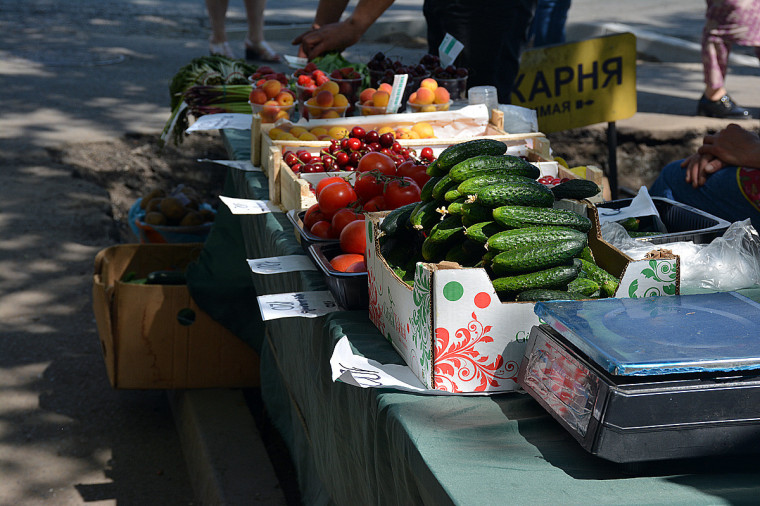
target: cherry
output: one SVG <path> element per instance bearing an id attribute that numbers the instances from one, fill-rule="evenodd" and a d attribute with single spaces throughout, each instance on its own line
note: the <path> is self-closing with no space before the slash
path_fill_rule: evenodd
<path id="1" fill-rule="evenodd" d="M 338 152 L 335 156 L 335 160 L 336 164 L 338 167 L 342 167 L 349 163 L 350 158 L 348 153 L 341 151 L 342 152 Z"/>
<path id="2" fill-rule="evenodd" d="M 380 137 L 377 131 L 375 130 L 371 130 L 367 131 L 364 137 L 364 141 L 366 144 L 370 144 L 374 143 L 379 142 L 379 137 Z"/>
<path id="3" fill-rule="evenodd" d="M 346 148 L 352 151 L 358 151 L 362 148 L 363 144 L 363 142 L 358 138 L 352 137 L 347 139 Z"/>
<path id="4" fill-rule="evenodd" d="M 366 134 L 366 133 L 365 129 L 358 125 L 353 127 L 350 133 L 350 137 L 353 138 L 360 139 L 360 140 L 365 138 Z"/>
<path id="5" fill-rule="evenodd" d="M 387 132 L 379 136 L 379 142 L 384 148 L 388 148 L 392 146 L 395 141 L 395 138 L 393 134 L 389 132 Z"/>

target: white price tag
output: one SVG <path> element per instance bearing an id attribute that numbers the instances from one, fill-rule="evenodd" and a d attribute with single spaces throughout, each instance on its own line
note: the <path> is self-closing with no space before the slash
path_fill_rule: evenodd
<path id="1" fill-rule="evenodd" d="M 220 200 L 226 205 L 234 215 L 248 215 L 263 214 L 273 212 L 281 212 L 280 208 L 268 200 L 256 200 L 242 199 L 223 196 L 220 196 Z"/>
<path id="2" fill-rule="evenodd" d="M 248 259 L 247 261 L 252 271 L 257 274 L 272 274 L 288 272 L 294 272 L 308 270 L 316 270 L 314 263 L 305 255 L 289 255 L 284 256 L 254 259 Z"/>
<path id="3" fill-rule="evenodd" d="M 212 130 L 227 129 L 251 130 L 252 115 L 239 113 L 218 113 L 216 114 L 210 114 L 202 116 L 195 121 L 185 132 Z"/>
<path id="4" fill-rule="evenodd" d="M 291 317 L 303 317 L 312 318 L 322 316 L 340 309 L 329 291 L 314 291 L 312 292 L 299 292 L 265 295 L 257 297 L 263 321 L 276 319 Z"/>
<path id="5" fill-rule="evenodd" d="M 391 114 L 395 113 L 401 105 L 401 101 L 405 90 L 408 79 L 408 74 L 395 74 L 392 89 L 387 107 L 386 108 L 386 112 Z"/>
<path id="6" fill-rule="evenodd" d="M 205 158 L 201 158 L 196 161 L 203 162 L 210 162 L 218 164 L 237 169 L 243 171 L 250 171 L 261 172 L 261 168 L 253 165 L 250 160 L 217 160 Z"/>
<path id="7" fill-rule="evenodd" d="M 284 54 L 284 57 L 288 66 L 292 68 L 297 69 L 304 67 L 308 62 L 307 58 L 290 55 Z"/>
<path id="8" fill-rule="evenodd" d="M 463 44 L 453 37 L 451 34 L 447 33 L 438 48 L 442 68 L 453 64 L 457 57 L 463 49 Z"/>

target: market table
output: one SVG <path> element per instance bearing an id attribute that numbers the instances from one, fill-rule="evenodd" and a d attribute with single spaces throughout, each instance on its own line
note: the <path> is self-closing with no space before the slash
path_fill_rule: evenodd
<path id="1" fill-rule="evenodd" d="M 371 323 L 366 311 L 342 311 L 318 318 L 287 318 L 261 323 L 254 295 L 327 289 L 319 271 L 262 275 L 252 274 L 244 259 L 304 253 L 285 214 L 235 215 L 221 211 L 201 257 L 201 266 L 189 275 L 191 290 L 198 303 L 256 349 L 261 354 L 261 389 L 266 411 L 286 441 L 297 470 L 304 504 L 573 504 L 721 504 L 756 501 L 760 494 L 760 478 L 755 456 L 692 459 L 621 466 L 590 455 L 529 396 L 520 392 L 487 396 L 433 396 L 382 389 L 363 389 L 332 381 L 329 361 L 336 343 L 345 334 L 357 353 L 382 363 L 404 364 L 401 358 Z M 267 180 L 262 173 L 230 169 L 225 190 L 227 196 L 251 199 L 268 199 Z M 231 159 L 245 160 L 250 158 L 250 131 L 226 130 L 222 132 Z M 226 281 L 234 287 L 226 296 L 218 286 Z M 760 290 L 747 293 L 760 301 Z"/>

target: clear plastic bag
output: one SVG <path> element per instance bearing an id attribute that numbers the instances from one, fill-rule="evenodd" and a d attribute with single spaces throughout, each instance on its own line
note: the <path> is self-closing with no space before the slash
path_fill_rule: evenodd
<path id="1" fill-rule="evenodd" d="M 602 225 L 602 235 L 605 240 L 635 260 L 642 259 L 649 252 L 656 249 L 668 249 L 680 257 L 680 278 L 681 294 L 699 290 L 728 291 L 760 286 L 760 237 L 748 219 L 743 221 L 733 223 L 722 236 L 707 244 L 695 244 L 691 242 L 679 242 L 656 244 L 632 239 L 621 225 L 611 222 Z"/>

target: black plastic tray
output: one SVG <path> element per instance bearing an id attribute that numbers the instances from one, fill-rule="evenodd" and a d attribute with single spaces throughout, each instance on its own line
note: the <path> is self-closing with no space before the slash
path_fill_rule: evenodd
<path id="1" fill-rule="evenodd" d="M 307 210 L 291 210 L 287 212 L 287 216 L 296 230 L 296 235 L 304 251 L 308 251 L 308 247 L 312 244 L 339 244 L 339 239 L 325 239 L 317 236 L 304 229 L 303 218 Z"/>
<path id="2" fill-rule="evenodd" d="M 314 243 L 309 246 L 308 252 L 318 267 L 323 273 L 329 289 L 340 306 L 347 310 L 362 309 L 367 309 L 369 304 L 368 285 L 368 276 L 367 272 L 355 273 L 349 273 L 337 271 L 331 267 L 330 260 L 342 252 L 339 244 L 323 243 Z"/>
<path id="3" fill-rule="evenodd" d="M 651 197 L 667 230 L 667 233 L 652 236 L 640 237 L 636 240 L 646 241 L 655 244 L 684 241 L 691 241 L 697 244 L 709 243 L 714 239 L 722 235 L 730 226 L 729 222 L 698 209 L 663 197 Z M 617 209 L 629 206 L 633 199 L 629 198 L 595 204 L 599 207 Z M 640 230 L 657 231 L 654 216 L 641 217 Z"/>

